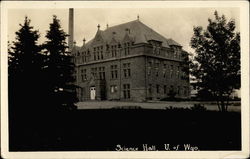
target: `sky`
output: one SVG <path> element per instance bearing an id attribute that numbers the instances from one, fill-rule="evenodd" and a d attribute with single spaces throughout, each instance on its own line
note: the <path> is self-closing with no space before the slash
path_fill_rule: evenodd
<path id="1" fill-rule="evenodd" d="M 177 42 L 183 46 L 183 49 L 189 52 L 194 52 L 189 45 L 193 32 L 193 26 L 201 26 L 205 29 L 208 24 L 208 18 L 214 19 L 214 11 L 217 10 L 220 15 L 224 14 L 228 20 L 230 19 L 234 19 L 236 23 L 236 30 L 240 31 L 240 12 L 238 8 L 199 8 L 195 8 L 78 8 L 74 9 L 74 40 L 76 41 L 76 45 L 82 46 L 84 37 L 88 41 L 92 39 L 95 35 L 97 30 L 97 25 L 100 24 L 100 29 L 105 31 L 107 24 L 111 26 L 136 20 L 138 15 L 141 22 L 148 26 L 165 37 L 174 39 Z M 43 43 L 46 39 L 45 36 L 51 22 L 52 22 L 52 16 L 55 15 L 60 19 L 61 25 L 65 32 L 68 32 L 68 9 L 8 9 L 8 41 L 14 41 L 16 36 L 15 32 L 21 28 L 19 24 L 23 24 L 25 15 L 31 20 L 31 26 L 33 26 L 35 30 L 39 30 L 40 36 L 39 43 Z"/>

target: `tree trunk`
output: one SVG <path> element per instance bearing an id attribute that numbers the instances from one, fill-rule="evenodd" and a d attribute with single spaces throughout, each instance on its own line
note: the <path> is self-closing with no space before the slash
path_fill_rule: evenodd
<path id="1" fill-rule="evenodd" d="M 221 99 L 221 110 L 222 112 L 226 112 L 226 109 L 225 104 L 223 99 Z"/>
<path id="2" fill-rule="evenodd" d="M 229 101 L 229 97 L 230 95 L 227 96 L 226 105 L 226 112 L 228 109 Z"/>
<path id="3" fill-rule="evenodd" d="M 221 109 L 220 104 L 218 99 L 216 100 L 219 111 L 221 111 Z"/>

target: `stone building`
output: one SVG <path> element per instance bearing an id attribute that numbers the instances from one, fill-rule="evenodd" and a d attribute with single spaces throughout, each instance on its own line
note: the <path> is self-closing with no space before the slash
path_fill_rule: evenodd
<path id="1" fill-rule="evenodd" d="M 73 45 L 71 49 L 74 56 L 74 61 L 76 65 L 76 82 L 79 87 L 77 91 L 78 97 L 80 101 L 89 100 L 132 100 L 136 101 L 155 100 L 166 98 L 168 97 L 170 92 L 175 93 L 177 98 L 189 98 L 190 94 L 189 85 L 189 78 L 184 78 L 189 76 L 182 71 L 182 63 L 183 57 L 187 56 L 187 53 L 183 50 L 181 45 L 171 39 L 166 38 L 144 24 L 139 19 L 122 24 L 106 28 L 105 30 L 101 30 L 99 24 L 94 38 L 87 42 L 83 39 L 83 44 L 81 47 Z"/>

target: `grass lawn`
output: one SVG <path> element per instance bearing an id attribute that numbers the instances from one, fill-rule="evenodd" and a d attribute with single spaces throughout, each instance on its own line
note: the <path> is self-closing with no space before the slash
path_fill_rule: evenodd
<path id="1" fill-rule="evenodd" d="M 129 109 L 88 109 L 84 110 L 79 110 L 51 115 L 44 115 L 44 120 L 33 121 L 28 124 L 23 122 L 19 123 L 14 120 L 10 122 L 10 151 L 98 151 L 115 151 L 117 144 L 127 147 L 137 147 L 143 151 L 142 144 L 155 145 L 158 150 L 164 150 L 164 144 L 177 145 L 181 145 L 180 150 L 184 150 L 182 144 L 190 144 L 197 147 L 200 150 L 241 150 L 241 115 L 237 112 L 233 112 L 223 113 L 215 111 L 192 111 L 189 109 L 171 109 L 167 110 L 147 109 L 127 110 Z M 29 117 L 26 121 L 32 121 Z"/>

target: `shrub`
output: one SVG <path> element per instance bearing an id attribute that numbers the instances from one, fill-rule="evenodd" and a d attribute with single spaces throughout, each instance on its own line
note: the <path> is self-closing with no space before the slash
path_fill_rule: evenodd
<path id="1" fill-rule="evenodd" d="M 194 104 L 194 106 L 189 108 L 194 111 L 205 111 L 208 109 L 203 105 L 205 104 L 201 105 L 203 104 Z"/>

